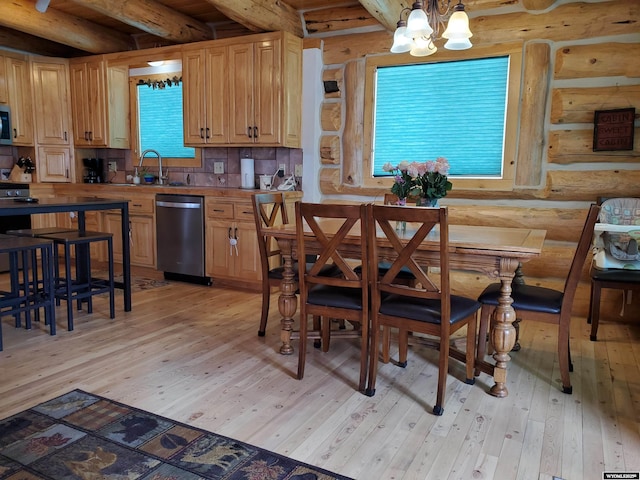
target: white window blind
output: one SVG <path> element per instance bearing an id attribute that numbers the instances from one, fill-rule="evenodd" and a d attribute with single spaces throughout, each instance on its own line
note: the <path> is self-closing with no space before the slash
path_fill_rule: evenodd
<path id="1" fill-rule="evenodd" d="M 373 176 L 388 176 L 381 167 L 388 162 L 395 166 L 401 161 L 424 161 L 444 157 L 449 160 L 451 176 L 500 178 L 502 174 L 509 60 L 508 56 L 457 61 L 378 67 L 376 74 L 374 120 L 373 157 Z"/>

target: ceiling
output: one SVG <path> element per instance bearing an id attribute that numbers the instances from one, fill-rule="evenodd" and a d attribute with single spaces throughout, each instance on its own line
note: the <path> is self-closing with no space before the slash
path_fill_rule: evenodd
<path id="1" fill-rule="evenodd" d="M 350 31 L 360 32 L 385 29 L 393 32 L 402 8 L 411 5 L 409 0 L 51 0 L 47 11 L 41 14 L 35 8 L 36 0 L 0 0 L 0 48 L 8 48 L 24 52 L 69 58 L 77 56 L 133 50 L 280 30 L 290 31 L 303 39 L 341 34 Z"/>

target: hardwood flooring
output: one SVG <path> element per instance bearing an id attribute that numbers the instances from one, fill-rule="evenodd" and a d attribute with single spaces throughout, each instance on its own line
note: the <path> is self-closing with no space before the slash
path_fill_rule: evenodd
<path id="1" fill-rule="evenodd" d="M 437 352 L 418 345 L 412 347 L 406 370 L 391 364 L 381 365 L 376 396 L 369 398 L 355 391 L 358 377 L 358 348 L 356 340 L 334 341 L 328 354 L 309 347 L 304 380 L 295 380 L 297 356 L 281 357 L 277 297 L 274 293 L 266 338 L 257 337 L 261 295 L 236 290 L 171 282 L 167 286 L 133 292 L 133 312 L 124 313 L 118 292 L 116 320 L 109 320 L 106 297 L 95 300 L 93 315 L 77 312 L 74 332 L 67 332 L 63 306 L 58 309 L 58 333 L 54 338 L 38 323 L 31 331 L 13 328 L 12 319 L 3 318 L 4 351 L 0 352 L 0 419 L 77 387 L 362 480 L 459 479 L 602 479 L 602 471 L 640 471 L 640 325 L 639 321 L 612 322 L 616 315 L 603 317 L 597 342 L 589 342 L 589 329 L 584 318 L 574 317 L 571 336 L 573 396 L 561 393 L 554 326 L 523 321 L 521 329 L 522 350 L 512 354 L 508 380 L 509 397 L 500 400 L 485 393 L 493 382 L 483 373 L 474 386 L 463 384 L 464 370 L 453 360 L 449 378 L 444 415 L 438 418 L 430 413 L 435 399 Z"/>

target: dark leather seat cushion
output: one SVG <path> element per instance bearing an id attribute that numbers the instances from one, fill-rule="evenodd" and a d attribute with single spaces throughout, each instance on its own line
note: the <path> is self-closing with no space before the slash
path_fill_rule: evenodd
<path id="1" fill-rule="evenodd" d="M 559 314 L 561 309 L 563 298 L 563 292 L 547 288 L 529 285 L 512 284 L 512 291 L 511 295 L 513 299 L 512 307 L 516 310 L 523 310 L 554 314 Z M 486 288 L 479 296 L 478 301 L 484 304 L 497 306 L 500 295 L 501 283 L 493 283 Z"/>
<path id="2" fill-rule="evenodd" d="M 354 310 L 362 310 L 362 293 L 360 289 L 328 286 L 321 285 L 310 288 L 307 298 L 307 303 L 315 305 L 349 309 Z"/>
<path id="3" fill-rule="evenodd" d="M 602 270 L 592 269 L 592 279 L 599 281 L 619 282 L 626 283 L 640 283 L 640 271 L 636 270 L 612 269 Z"/>
<path id="4" fill-rule="evenodd" d="M 441 310 L 441 303 L 439 300 L 423 299 L 402 296 L 393 294 L 383 298 L 379 311 L 383 314 L 393 316 L 401 317 L 424 322 L 436 324 L 440 324 Z M 465 319 L 476 312 L 482 306 L 478 301 L 465 297 L 451 295 L 451 312 L 450 323 L 453 324 Z"/>

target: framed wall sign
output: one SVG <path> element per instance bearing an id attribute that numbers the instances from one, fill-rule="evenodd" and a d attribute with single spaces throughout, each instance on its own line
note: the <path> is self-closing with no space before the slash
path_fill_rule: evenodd
<path id="1" fill-rule="evenodd" d="M 594 124 L 594 130 L 593 151 L 608 151 L 633 150 L 634 146 L 634 130 L 635 108 L 627 108 L 623 109 L 595 111 Z"/>

